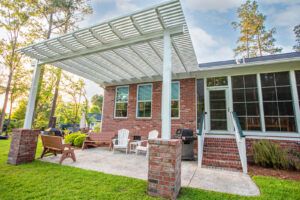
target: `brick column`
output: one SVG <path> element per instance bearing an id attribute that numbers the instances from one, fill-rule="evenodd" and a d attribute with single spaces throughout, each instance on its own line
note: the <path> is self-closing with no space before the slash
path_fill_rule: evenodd
<path id="1" fill-rule="evenodd" d="M 181 187 L 181 150 L 182 146 L 181 144 L 181 140 L 174 139 L 170 140 L 157 139 L 153 140 L 149 140 L 149 153 L 148 176 L 148 194 L 152 196 L 161 197 L 171 199 L 176 199 Z"/>
<path id="2" fill-rule="evenodd" d="M 21 129 L 14 129 L 13 131 L 9 154 L 7 163 L 11 164 L 16 165 L 24 163 L 32 162 L 35 158 L 36 149 L 37 145 L 39 130 Z"/>

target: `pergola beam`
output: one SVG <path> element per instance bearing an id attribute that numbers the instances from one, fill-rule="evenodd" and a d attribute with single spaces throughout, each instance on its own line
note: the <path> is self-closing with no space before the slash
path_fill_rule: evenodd
<path id="1" fill-rule="evenodd" d="M 47 64 L 55 62 L 57 62 L 81 56 L 92 54 L 97 52 L 101 52 L 110 50 L 122 47 L 136 44 L 150 41 L 159 39 L 163 37 L 163 32 L 165 31 L 156 31 L 151 33 L 145 34 L 141 36 L 137 36 L 129 39 L 125 39 L 120 41 L 110 42 L 112 43 L 105 44 L 87 49 L 85 49 L 79 52 L 74 52 L 59 56 L 55 58 L 49 59 L 43 59 L 43 63 L 42 61 L 41 64 Z M 171 36 L 181 34 L 185 31 L 184 30 L 183 26 L 176 26 L 178 27 L 174 27 L 169 30 Z M 60 39 L 56 39 L 64 46 L 72 51 L 74 51 L 74 49 L 69 45 L 62 40 Z"/>

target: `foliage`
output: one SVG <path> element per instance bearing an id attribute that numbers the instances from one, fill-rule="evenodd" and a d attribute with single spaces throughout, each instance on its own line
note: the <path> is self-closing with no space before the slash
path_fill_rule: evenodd
<path id="1" fill-rule="evenodd" d="M 295 51 L 296 51 L 300 52 L 300 24 L 294 27 L 294 31 L 296 38 L 296 45 L 293 47 Z"/>
<path id="2" fill-rule="evenodd" d="M 80 134 L 79 136 L 75 138 L 74 142 L 74 146 L 78 147 L 82 147 L 84 140 L 85 142 L 86 136 L 85 134 Z"/>
<path id="3" fill-rule="evenodd" d="M 81 135 L 81 132 L 74 132 L 76 133 L 72 133 L 65 136 L 65 143 L 67 143 L 73 145 L 74 145 L 74 141 L 77 137 Z"/>
<path id="4" fill-rule="evenodd" d="M 4 102 L 2 108 L 3 112 L 0 117 L 0 132 L 1 134 L 3 124 L 5 117 L 5 112 L 7 107 L 9 95 L 11 91 L 11 86 L 14 75 L 18 72 L 16 70 L 20 68 L 24 60 L 21 55 L 17 51 L 17 49 L 31 42 L 34 38 L 27 34 L 27 28 L 31 23 L 31 17 L 35 15 L 35 10 L 33 5 L 37 2 L 34 0 L 13 0 L 15 1 L 7 0 L 2 0 L 0 8 L 0 27 L 2 31 L 6 34 L 0 38 L 0 63 L 1 67 L 5 67 L 8 72 L 7 75 L 7 79 L 5 89 L 5 95 Z"/>
<path id="5" fill-rule="evenodd" d="M 47 199 L 58 200 L 62 199 L 66 200 L 77 199 L 138 199 L 143 200 L 158 199 L 148 196 L 146 192 L 147 182 L 142 180 L 120 176 L 116 176 L 93 171 L 39 161 L 37 160 L 32 163 L 15 166 L 6 164 L 10 141 L 8 140 L 0 140 L 0 180 L 1 200 L 21 199 Z M 275 178 L 258 176 L 253 176 L 253 180 L 259 187 L 261 195 L 254 197 L 247 197 L 191 188 L 183 187 L 180 192 L 179 200 L 203 199 L 210 200 L 222 199 L 225 200 L 236 200 L 241 199 L 248 200 L 267 200 L 271 199 L 278 200 L 280 199 L 291 200 L 299 199 L 300 187 L 300 181 L 295 181 L 283 180 Z M 41 141 L 38 145 L 36 157 L 40 157 L 42 149 Z M 58 188 L 62 183 L 68 183 L 63 186 Z"/>
<path id="6" fill-rule="evenodd" d="M 101 123 L 97 123 L 94 127 L 93 131 L 96 133 L 100 133 L 101 131 Z"/>
<path id="7" fill-rule="evenodd" d="M 237 10 L 239 21 L 237 22 L 233 22 L 232 24 L 235 30 L 239 30 L 240 35 L 237 41 L 237 46 L 234 50 L 236 56 L 241 55 L 247 57 L 253 57 L 262 56 L 265 54 L 273 54 L 278 53 L 282 51 L 282 49 L 275 46 L 275 39 L 273 35 L 276 33 L 276 28 L 271 28 L 270 30 L 266 30 L 265 24 L 266 16 L 261 13 L 258 9 L 258 5 L 256 1 L 248 0 L 243 4 Z"/>
<path id="8" fill-rule="evenodd" d="M 91 111 L 90 109 L 90 113 L 101 113 L 102 111 L 103 99 L 103 95 L 94 95 L 91 100 L 92 106 Z"/>
<path id="9" fill-rule="evenodd" d="M 287 153 L 280 148 L 279 145 L 267 140 L 259 140 L 261 141 L 257 142 L 253 145 L 254 161 L 257 164 L 264 167 L 271 167 L 277 169 L 288 169 L 289 167 L 289 162 L 287 158 Z"/>

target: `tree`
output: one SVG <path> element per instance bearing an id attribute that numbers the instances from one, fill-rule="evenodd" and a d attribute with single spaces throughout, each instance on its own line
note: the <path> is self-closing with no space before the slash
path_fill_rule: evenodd
<path id="1" fill-rule="evenodd" d="M 297 44 L 293 47 L 295 51 L 300 52 L 300 24 L 294 27 L 294 31 L 296 38 L 296 42 Z"/>
<path id="2" fill-rule="evenodd" d="M 282 51 L 282 49 L 275 46 L 275 41 L 274 35 L 277 29 L 273 28 L 267 31 L 265 26 L 266 16 L 261 13 L 258 9 L 258 5 L 256 1 L 247 0 L 246 3 L 242 4 L 237 10 L 239 21 L 237 22 L 233 22 L 232 24 L 235 30 L 239 30 L 240 35 L 237 41 L 237 46 L 234 50 L 236 56 L 241 55 L 247 57 L 247 58 L 252 57 L 262 56 L 266 54 L 273 54 L 278 53 Z"/>
<path id="3" fill-rule="evenodd" d="M 20 65 L 21 61 L 21 55 L 17 53 L 17 49 L 26 44 L 26 42 L 30 42 L 32 38 L 27 38 L 22 40 L 22 36 L 25 37 L 26 35 L 26 28 L 30 23 L 30 17 L 35 15 L 35 9 L 31 6 L 37 3 L 33 0 L 13 0 L 15 1 L 7 0 L 2 0 L 0 4 L 0 27 L 6 32 L 7 38 L 0 38 L 0 64 L 6 67 L 8 71 L 7 83 L 5 87 L 5 96 L 1 114 L 0 119 L 0 133 L 2 132 L 3 122 L 4 124 L 5 113 L 7 106 L 9 95 L 11 88 L 12 79 L 15 72 L 16 67 Z"/>
<path id="4" fill-rule="evenodd" d="M 15 68 L 15 72 L 13 76 L 11 85 L 10 94 L 10 107 L 9 111 L 8 118 L 7 126 L 9 127 L 11 119 L 11 115 L 13 111 L 13 104 L 21 98 L 24 97 L 28 96 L 28 92 L 30 84 L 30 80 L 31 70 L 29 70 L 20 65 Z"/>
<path id="5" fill-rule="evenodd" d="M 87 101 L 84 81 L 81 79 L 76 79 L 72 76 L 66 73 L 63 73 L 62 86 L 64 87 L 61 87 L 62 91 L 61 92 L 64 97 L 66 102 L 62 101 L 62 98 L 61 100 L 58 104 L 58 117 L 60 122 L 67 123 L 73 123 L 71 124 L 79 123 L 81 116 L 82 112 L 86 113 L 87 111 Z"/>
<path id="6" fill-rule="evenodd" d="M 93 113 L 100 113 L 102 112 L 103 96 L 101 95 L 94 95 L 91 100 L 92 105 L 91 110 L 90 112 Z"/>

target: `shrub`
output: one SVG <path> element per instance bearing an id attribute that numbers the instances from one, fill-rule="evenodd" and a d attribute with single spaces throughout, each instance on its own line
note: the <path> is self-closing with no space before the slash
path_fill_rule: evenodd
<path id="1" fill-rule="evenodd" d="M 67 143 L 73 145 L 74 145 L 74 140 L 80 135 L 82 134 L 79 132 L 74 132 L 76 133 L 72 133 L 65 136 L 65 143 Z"/>
<path id="2" fill-rule="evenodd" d="M 84 141 L 86 137 L 86 135 L 84 134 L 80 134 L 79 136 L 75 138 L 74 142 L 74 146 L 78 147 L 82 147 Z"/>
<path id="3" fill-rule="evenodd" d="M 93 131 L 96 133 L 100 133 L 101 131 L 101 123 L 97 123 L 94 127 Z"/>
<path id="4" fill-rule="evenodd" d="M 286 151 L 282 150 L 278 145 L 266 140 L 262 140 L 254 144 L 253 148 L 254 158 L 254 162 L 259 165 L 265 167 L 269 167 L 277 169 L 288 169 L 289 167 L 288 155 Z"/>

